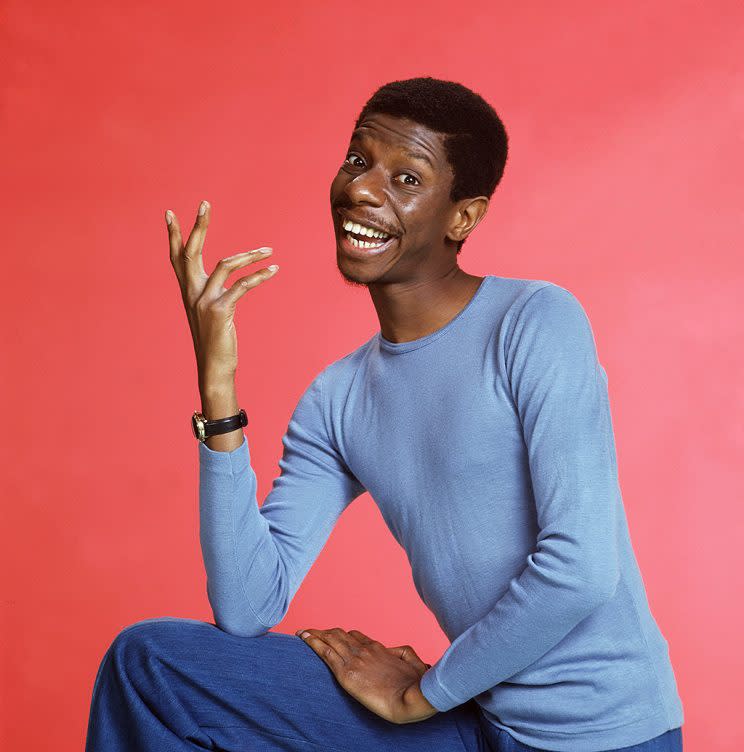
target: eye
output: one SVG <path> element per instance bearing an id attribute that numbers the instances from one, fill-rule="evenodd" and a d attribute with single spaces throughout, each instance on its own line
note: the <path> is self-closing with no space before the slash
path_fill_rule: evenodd
<path id="1" fill-rule="evenodd" d="M 350 151 L 346 156 L 344 163 L 354 167 L 362 167 L 363 164 L 358 164 L 354 163 L 354 160 L 359 160 L 363 163 L 365 161 L 356 154 Z M 414 175 L 410 173 L 402 173 L 399 175 L 412 178 L 413 182 L 404 182 L 405 185 L 413 186 L 420 185 L 419 179 Z"/>
<path id="2" fill-rule="evenodd" d="M 409 173 L 401 173 L 402 176 L 410 177 L 415 181 L 417 182 L 414 183 L 406 182 L 405 185 L 419 185 L 420 181 L 413 175 Z"/>
<path id="3" fill-rule="evenodd" d="M 353 164 L 348 160 L 361 159 L 362 158 L 355 154 L 350 152 L 346 157 L 344 161 L 346 163 L 352 164 L 352 166 L 358 166 L 360 165 Z"/>

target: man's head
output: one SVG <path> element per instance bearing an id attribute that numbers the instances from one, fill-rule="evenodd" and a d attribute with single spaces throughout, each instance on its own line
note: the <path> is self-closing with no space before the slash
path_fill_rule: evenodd
<path id="1" fill-rule="evenodd" d="M 459 83 L 425 77 L 391 82 L 379 88 L 365 104 L 356 121 L 345 159 L 332 183 L 330 197 L 336 235 L 339 267 L 348 281 L 365 284 L 380 278 L 393 267 L 403 265 L 410 271 L 423 265 L 433 270 L 451 267 L 465 240 L 487 211 L 489 200 L 502 176 L 507 159 L 508 141 L 504 125 L 492 107 L 482 97 Z M 378 249 L 358 247 L 344 228 L 347 221 L 381 230 L 393 237 Z M 364 242 L 379 244 L 379 239 L 369 235 Z"/>

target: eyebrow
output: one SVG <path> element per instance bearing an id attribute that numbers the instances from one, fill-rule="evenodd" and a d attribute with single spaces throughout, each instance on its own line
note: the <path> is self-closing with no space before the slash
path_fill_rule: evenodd
<path id="1" fill-rule="evenodd" d="M 431 168 L 434 169 L 434 165 L 426 153 L 418 151 L 406 150 L 404 153 L 410 158 L 414 159 L 428 163 Z"/>
<path id="2" fill-rule="evenodd" d="M 435 167 L 430 157 L 425 152 L 408 149 L 405 149 L 403 153 L 410 158 L 425 162 L 429 165 L 433 171 Z M 367 139 L 366 134 L 357 132 L 356 131 L 352 134 L 351 141 L 356 140 L 362 141 Z"/>

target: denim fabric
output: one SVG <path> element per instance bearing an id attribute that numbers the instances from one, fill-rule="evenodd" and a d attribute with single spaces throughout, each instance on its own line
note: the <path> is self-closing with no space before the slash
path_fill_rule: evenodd
<path id="1" fill-rule="evenodd" d="M 546 752 L 539 748 L 527 745 L 517 740 L 504 730 L 489 723 L 480 715 L 481 723 L 486 749 L 492 752 Z M 605 750 L 600 752 L 683 752 L 681 726 L 641 743 L 611 750 Z"/>
<path id="2" fill-rule="evenodd" d="M 401 752 L 512 752 L 536 749 L 520 744 L 505 732 L 486 722 L 474 700 L 420 722 L 398 725 L 378 717 L 345 692 L 321 658 L 298 636 L 271 631 L 255 637 L 239 637 L 221 630 L 213 623 L 177 617 L 159 617 L 130 624 L 117 635 L 102 658 L 93 686 L 85 752 L 171 752 L 201 749 L 229 752 L 368 752 L 386 750 Z M 680 752 L 681 737 L 670 733 L 644 744 L 623 748 L 625 752 Z"/>
<path id="3" fill-rule="evenodd" d="M 95 679 L 85 751 L 90 752 L 171 752 L 200 749 L 236 752 L 368 752 L 387 750 L 405 752 L 489 752 L 482 739 L 473 702 L 421 722 L 398 725 L 378 717 L 345 692 L 323 660 L 300 637 L 274 631 L 251 637 L 239 637 L 223 631 L 211 623 L 172 617 L 162 617 L 138 622 L 123 629 L 107 650 Z"/>

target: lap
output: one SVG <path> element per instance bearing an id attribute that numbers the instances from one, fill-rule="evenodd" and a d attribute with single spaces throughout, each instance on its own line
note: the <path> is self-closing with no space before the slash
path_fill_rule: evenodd
<path id="1" fill-rule="evenodd" d="M 434 749 L 443 752 L 489 752 L 478 719 L 477 705 L 472 701 L 420 722 L 398 725 L 381 718 L 356 701 L 339 685 L 330 668 L 299 636 L 270 631 L 256 637 L 239 637 L 223 631 L 210 622 L 174 617 L 159 617 L 130 624 L 119 633 L 106 654 L 126 668 L 130 680 L 144 684 L 155 673 L 182 702 L 187 702 L 195 720 L 220 748 L 247 748 L 258 739 L 272 739 L 273 748 L 294 752 L 316 750 L 363 752 L 388 749 L 404 752 Z"/>

